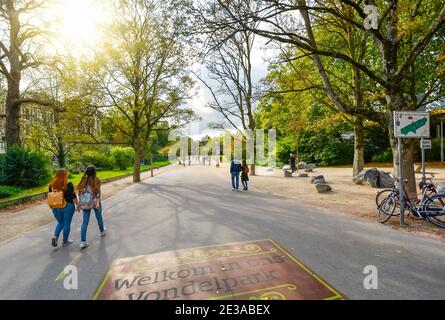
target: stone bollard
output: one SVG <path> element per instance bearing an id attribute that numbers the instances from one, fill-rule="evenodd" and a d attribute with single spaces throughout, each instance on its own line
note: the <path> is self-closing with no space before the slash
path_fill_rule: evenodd
<path id="1" fill-rule="evenodd" d="M 315 184 L 316 188 L 319 193 L 327 193 L 332 191 L 332 188 L 327 184 Z"/>
<path id="2" fill-rule="evenodd" d="M 314 185 L 315 180 L 325 180 L 324 176 L 322 175 L 318 175 L 320 176 L 313 176 L 311 179 L 311 183 L 313 183 Z"/>

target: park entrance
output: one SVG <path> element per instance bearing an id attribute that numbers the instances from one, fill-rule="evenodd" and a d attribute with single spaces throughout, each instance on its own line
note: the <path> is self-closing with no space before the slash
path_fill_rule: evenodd
<path id="1" fill-rule="evenodd" d="M 228 244 L 165 252 L 151 255 L 120 259 L 113 262 L 105 278 L 95 294 L 94 299 L 147 300 L 280 300 L 326 299 L 335 300 L 345 298 L 318 276 L 272 240 L 261 240 L 238 243 Z"/>

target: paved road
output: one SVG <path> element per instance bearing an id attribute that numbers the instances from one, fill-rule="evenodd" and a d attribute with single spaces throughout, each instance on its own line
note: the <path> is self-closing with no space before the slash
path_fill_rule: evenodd
<path id="1" fill-rule="evenodd" d="M 104 202 L 104 219 L 109 232 L 106 238 L 100 239 L 94 217 L 90 223 L 89 234 L 90 248 L 81 252 L 77 246 L 54 250 L 49 245 L 53 225 L 45 226 L 28 233 L 0 243 L 0 299 L 90 299 L 101 281 L 108 267 L 114 259 L 198 246 L 270 238 L 276 241 L 351 299 L 432 299 L 445 298 L 445 252 L 444 243 L 403 232 L 346 215 L 330 213 L 292 201 L 253 190 L 248 193 L 232 193 L 227 180 L 209 168 L 199 167 L 188 167 L 183 169 L 170 171 L 119 192 Z M 79 290 L 64 290 L 62 281 L 56 278 L 70 262 L 75 264 L 79 271 Z M 376 265 L 379 272 L 379 289 L 370 291 L 363 289 L 363 270 L 366 265 Z M 79 215 L 74 218 L 72 238 L 78 240 L 81 220 Z"/>

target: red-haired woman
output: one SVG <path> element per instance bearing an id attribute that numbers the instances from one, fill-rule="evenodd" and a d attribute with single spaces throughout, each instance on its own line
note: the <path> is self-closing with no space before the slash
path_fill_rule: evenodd
<path id="1" fill-rule="evenodd" d="M 73 243 L 69 238 L 70 231 L 72 219 L 75 211 L 75 204 L 77 204 L 77 199 L 73 184 L 70 182 L 68 182 L 68 171 L 65 169 L 59 169 L 56 173 L 49 186 L 49 191 L 63 191 L 66 204 L 66 208 L 56 209 L 52 209 L 53 214 L 57 221 L 57 223 L 51 243 L 53 247 L 58 247 L 58 239 L 63 229 L 63 242 L 62 246 L 65 247 Z"/>

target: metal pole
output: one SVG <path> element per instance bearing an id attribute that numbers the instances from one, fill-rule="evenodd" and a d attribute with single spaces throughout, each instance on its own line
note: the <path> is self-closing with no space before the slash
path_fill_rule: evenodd
<path id="1" fill-rule="evenodd" d="M 404 217 L 405 206 L 404 191 L 403 170 L 403 164 L 402 145 L 401 147 L 402 142 L 400 136 L 398 139 L 398 144 L 399 164 L 399 187 L 400 207 L 400 224 L 403 226 L 405 224 Z"/>
<path id="2" fill-rule="evenodd" d="M 424 142 L 424 138 L 421 138 L 421 146 L 422 164 L 422 182 L 424 186 L 426 183 L 426 166 L 425 155 Z"/>
<path id="3" fill-rule="evenodd" d="M 443 164 L 444 160 L 444 142 L 443 125 L 443 120 L 441 120 L 440 132 L 441 142 L 441 161 Z"/>

